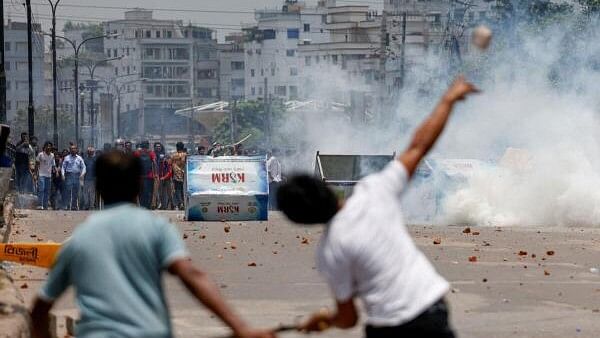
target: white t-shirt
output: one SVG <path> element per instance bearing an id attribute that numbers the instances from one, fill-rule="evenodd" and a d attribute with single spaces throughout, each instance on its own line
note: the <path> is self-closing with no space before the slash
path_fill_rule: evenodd
<path id="1" fill-rule="evenodd" d="M 402 193 L 406 186 L 408 179 L 407 171 L 399 161 L 395 160 L 380 172 L 366 177 L 357 184 L 352 195 L 328 226 L 318 247 L 317 256 L 319 270 L 326 279 L 338 301 L 346 301 L 353 297 L 361 298 L 368 316 L 367 323 L 374 326 L 398 326 L 415 318 L 443 297 L 449 290 L 449 283 L 439 275 L 425 256 L 415 245 L 405 225 L 400 203 Z"/>
<path id="2" fill-rule="evenodd" d="M 42 177 L 52 177 L 52 170 L 55 166 L 54 154 L 50 152 L 50 155 L 48 155 L 44 152 L 40 152 L 35 160 L 40 163 L 39 164 L 39 176 Z"/>
<path id="3" fill-rule="evenodd" d="M 268 176 L 269 183 L 274 182 L 280 182 L 282 181 L 281 172 L 281 164 L 278 159 L 274 156 L 271 156 L 267 161 L 267 167 L 269 175 Z"/>

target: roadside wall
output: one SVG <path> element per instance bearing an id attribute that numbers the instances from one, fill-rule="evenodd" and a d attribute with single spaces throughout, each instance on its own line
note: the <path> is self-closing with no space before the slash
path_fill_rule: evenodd
<path id="1" fill-rule="evenodd" d="M 0 338 L 8 337 L 13 338 L 26 338 L 31 336 L 29 321 L 29 313 L 22 296 L 7 272 L 0 267 Z M 14 214 L 13 208 L 14 208 L 13 198 L 9 195 L 10 179 L 13 169 L 0 168 L 0 208 L 2 209 L 0 213 L 0 242 L 8 243 Z"/>

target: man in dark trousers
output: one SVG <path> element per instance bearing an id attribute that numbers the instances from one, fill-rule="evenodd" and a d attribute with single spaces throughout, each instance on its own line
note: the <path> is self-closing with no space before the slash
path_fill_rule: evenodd
<path id="1" fill-rule="evenodd" d="M 156 154 L 148 148 L 150 148 L 149 141 L 146 140 L 141 142 L 140 147 L 141 149 L 135 152 L 135 156 L 139 158 L 142 166 L 142 186 L 139 203 L 144 208 L 150 209 L 152 205 L 152 200 L 154 189 L 154 182 L 156 175 Z"/>
<path id="2" fill-rule="evenodd" d="M 102 337 L 141 337 L 168 338 L 174 336 L 162 283 L 162 274 L 166 271 L 179 278 L 193 296 L 208 308 L 231 329 L 235 337 L 250 338 L 271 338 L 275 335 L 268 331 L 253 330 L 233 312 L 220 295 L 218 289 L 205 273 L 193 265 L 180 235 L 172 224 L 150 212 L 135 205 L 140 190 L 141 162 L 139 158 L 115 150 L 99 157 L 96 163 L 96 186 L 106 206 L 105 210 L 95 213 L 77 227 L 72 236 L 63 246 L 45 284 L 39 292 L 32 310 L 33 338 L 50 338 L 49 312 L 56 301 L 70 285 L 74 287 L 81 318 L 76 328 L 76 335 L 81 338 Z"/>
<path id="3" fill-rule="evenodd" d="M 367 315 L 366 338 L 414 337 L 451 338 L 455 336 L 450 326 L 447 307 L 444 298 L 449 289 L 449 283 L 438 274 L 432 265 L 414 243 L 405 225 L 400 205 L 401 197 L 422 158 L 428 153 L 442 132 L 456 103 L 477 90 L 460 76 L 445 94 L 433 112 L 417 130 L 411 143 L 404 153 L 380 172 L 366 177 L 357 184 L 351 197 L 341 206 L 335 195 L 323 181 L 307 175 L 294 177 L 280 187 L 278 195 L 278 206 L 292 221 L 304 224 L 327 224 L 317 252 L 318 267 L 333 292 L 338 308 L 334 311 L 321 311 L 312 316 L 301 328 L 304 332 L 321 331 L 329 327 L 350 328 L 356 325 L 359 316 L 355 303 L 355 297 L 361 300 Z"/>

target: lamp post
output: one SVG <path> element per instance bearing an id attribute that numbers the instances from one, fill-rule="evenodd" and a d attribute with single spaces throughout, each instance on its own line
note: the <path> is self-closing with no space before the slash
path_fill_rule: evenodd
<path id="1" fill-rule="evenodd" d="M 106 63 L 110 61 L 119 60 L 123 58 L 123 56 L 118 56 L 120 57 L 109 58 L 97 61 L 93 61 L 91 64 L 87 64 L 86 67 L 88 68 L 90 75 L 90 85 L 89 87 L 90 91 L 90 95 L 91 107 L 89 113 L 90 122 L 91 130 L 91 135 L 90 139 L 92 146 L 96 146 L 95 141 L 96 141 L 96 137 L 95 133 L 96 129 L 96 118 L 95 107 L 94 94 L 97 87 L 97 81 L 94 80 L 95 71 L 97 67 Z"/>
<path id="2" fill-rule="evenodd" d="M 53 139 L 54 145 L 58 146 L 58 132 L 57 93 L 57 65 L 56 42 L 56 10 L 60 0 L 56 0 L 53 4 L 52 0 L 48 0 L 51 7 L 52 13 L 52 39 L 51 43 L 52 49 L 52 56 L 53 78 L 53 129 L 54 127 Z"/>
<path id="3" fill-rule="evenodd" d="M 74 51 L 74 59 L 75 63 L 74 68 L 74 85 L 75 91 L 74 95 L 75 107 L 75 112 L 76 116 L 75 121 L 75 127 L 76 143 L 79 144 L 79 126 L 78 122 L 79 106 L 78 102 L 80 86 L 79 88 L 79 56 L 81 51 L 81 47 L 87 42 L 92 40 L 118 36 L 118 34 L 104 35 L 91 37 L 83 40 L 78 44 L 74 41 L 66 37 L 53 34 L 44 33 L 44 35 L 54 36 L 54 38 L 59 38 L 69 43 Z M 54 82 L 56 82 L 56 74 L 52 74 L 54 75 Z M 80 122 L 83 123 L 83 115 Z M 83 112 L 83 105 L 82 110 Z"/>
<path id="4" fill-rule="evenodd" d="M 81 102 L 81 109 L 83 113 L 84 110 L 84 106 L 85 94 L 83 91 L 83 85 L 79 94 L 79 98 Z M 79 125 L 76 121 L 77 126 L 76 135 L 76 143 L 78 146 L 79 148 L 80 144 L 83 146 L 83 143 L 79 142 L 81 141 L 79 135 Z M 82 125 L 84 124 L 83 115 L 84 114 L 82 114 L 80 124 Z M 79 115 L 77 113 L 76 115 L 76 119 L 77 120 Z"/>
<path id="5" fill-rule="evenodd" d="M 114 77 L 109 80 L 98 80 L 104 82 L 107 86 L 108 90 L 107 91 L 110 95 L 111 87 L 114 87 L 117 97 L 116 125 L 116 138 L 120 138 L 122 137 L 120 117 L 121 111 L 121 95 L 126 85 L 137 82 L 145 82 L 147 79 L 142 78 L 125 82 L 120 84 L 115 83 L 120 79 L 126 77 L 133 76 L 142 75 L 142 73 L 131 73 L 133 74 L 128 74 Z M 115 127 L 114 114 L 111 114 L 111 122 L 112 138 L 115 139 L 114 131 Z M 133 93 L 128 91 L 127 93 Z"/>

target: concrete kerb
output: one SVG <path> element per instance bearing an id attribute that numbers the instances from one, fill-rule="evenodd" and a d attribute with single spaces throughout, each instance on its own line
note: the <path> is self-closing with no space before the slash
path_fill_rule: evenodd
<path id="1" fill-rule="evenodd" d="M 29 311 L 25 304 L 22 296 L 11 277 L 0 265 L 0 338 L 9 337 L 14 338 L 27 337 L 31 337 Z M 12 169 L 6 169 L 2 168 L 0 171 L 0 206 L 2 209 L 0 215 L 2 218 L 0 221 L 0 239 L 2 243 L 8 243 L 14 216 L 14 198 L 9 194 L 10 177 L 12 173 Z"/>

